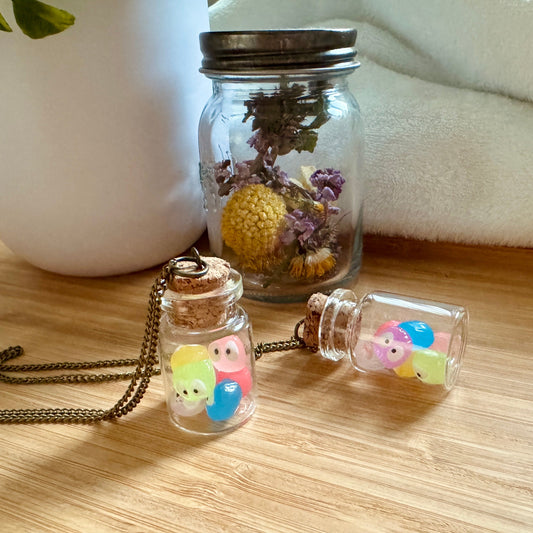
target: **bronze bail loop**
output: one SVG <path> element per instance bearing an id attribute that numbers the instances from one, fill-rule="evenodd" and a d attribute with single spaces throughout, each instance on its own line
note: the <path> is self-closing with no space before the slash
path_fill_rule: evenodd
<path id="1" fill-rule="evenodd" d="M 191 256 L 184 256 L 173 259 L 169 262 L 169 270 L 172 275 L 176 276 L 192 278 L 199 278 L 205 275 L 208 271 L 209 267 L 205 260 L 202 259 L 197 249 L 194 246 L 191 250 Z M 181 267 L 177 265 L 183 262 L 192 262 L 196 264 L 195 270 L 189 267 Z"/>
<path id="2" fill-rule="evenodd" d="M 301 320 L 297 322 L 294 328 L 293 337 L 297 340 L 304 345 L 305 345 L 304 339 L 302 337 L 299 332 L 300 328 L 304 323 L 305 319 L 301 319 Z"/>

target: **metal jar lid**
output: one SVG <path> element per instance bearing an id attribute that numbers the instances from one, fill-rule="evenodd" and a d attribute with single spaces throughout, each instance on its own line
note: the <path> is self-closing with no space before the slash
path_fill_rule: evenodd
<path id="1" fill-rule="evenodd" d="M 292 29 L 286 30 L 239 31 L 227 32 L 205 32 L 200 34 L 200 44 L 203 55 L 202 68 L 199 70 L 208 76 L 220 74 L 271 74 L 288 71 L 307 71 L 311 72 L 350 71 L 358 67 L 359 63 L 355 61 L 356 51 L 354 47 L 357 33 L 355 29 Z"/>

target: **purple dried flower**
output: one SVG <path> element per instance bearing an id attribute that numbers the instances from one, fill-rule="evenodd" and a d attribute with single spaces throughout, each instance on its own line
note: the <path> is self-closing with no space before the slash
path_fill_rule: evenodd
<path id="1" fill-rule="evenodd" d="M 225 182 L 230 179 L 231 173 L 229 169 L 231 161 L 227 159 L 220 162 L 214 163 L 214 176 L 217 184 L 221 185 Z"/>
<path id="2" fill-rule="evenodd" d="M 302 247 L 313 234 L 320 225 L 320 221 L 310 213 L 307 213 L 299 209 L 295 209 L 290 213 L 284 216 L 287 224 L 286 229 L 282 235 L 281 238 L 282 243 L 286 245 L 297 239 Z"/>
<path id="3" fill-rule="evenodd" d="M 288 175 L 285 171 L 281 170 L 279 166 L 275 166 L 273 169 L 274 173 L 276 174 L 278 183 L 283 187 L 289 187 L 291 184 L 291 182 Z"/>
<path id="4" fill-rule="evenodd" d="M 333 201 L 337 199 L 337 195 L 335 193 L 330 187 L 326 186 L 320 192 L 320 197 L 319 199 L 323 201 Z"/>
<path id="5" fill-rule="evenodd" d="M 251 174 L 250 163 L 252 162 L 248 161 L 244 161 L 242 162 L 238 162 L 234 163 L 235 175 L 238 176 L 239 180 L 245 180 L 250 178 Z"/>
<path id="6" fill-rule="evenodd" d="M 260 166 L 257 165 L 257 160 L 250 162 L 257 173 L 258 183 L 261 183 L 280 194 L 284 194 L 288 188 L 293 184 L 285 171 L 281 170 L 279 166 L 272 167 L 266 160 L 262 160 Z"/>
<path id="7" fill-rule="evenodd" d="M 271 143 L 269 139 L 264 137 L 261 130 L 254 132 L 254 134 L 248 139 L 247 143 L 261 154 L 267 154 L 271 148 Z"/>
<path id="8" fill-rule="evenodd" d="M 253 172 L 253 168 L 256 162 L 252 160 L 234 163 L 234 173 L 232 173 L 231 160 L 225 160 L 214 164 L 214 176 L 219 188 L 218 193 L 221 197 L 229 194 L 233 191 L 241 189 L 248 185 L 257 184 L 264 182 L 259 176 Z"/>
<path id="9" fill-rule="evenodd" d="M 342 191 L 342 187 L 346 180 L 342 176 L 339 170 L 328 168 L 323 170 L 318 170 L 313 173 L 310 178 L 310 183 L 316 187 L 315 200 L 320 201 L 336 201 Z"/>
<path id="10" fill-rule="evenodd" d="M 234 168 L 235 170 L 235 174 L 233 178 L 234 189 L 237 190 L 241 189 L 248 185 L 259 184 L 263 182 L 259 176 L 252 172 L 252 166 L 255 162 L 252 160 L 246 160 L 248 161 L 239 162 L 235 163 Z"/>

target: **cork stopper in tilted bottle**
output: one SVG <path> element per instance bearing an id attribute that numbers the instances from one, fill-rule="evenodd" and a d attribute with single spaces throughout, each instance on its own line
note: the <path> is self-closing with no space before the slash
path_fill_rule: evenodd
<path id="1" fill-rule="evenodd" d="M 360 313 L 356 297 L 352 291 L 343 289 L 337 289 L 328 296 L 320 293 L 313 294 L 308 300 L 302 338 L 308 348 L 314 351 L 319 351 L 323 357 L 336 361 L 346 356 L 359 336 L 360 320 Z"/>
<path id="2" fill-rule="evenodd" d="M 328 297 L 324 294 L 320 293 L 316 293 L 311 295 L 307 302 L 306 315 L 304 321 L 302 338 L 306 346 L 313 351 L 317 351 L 319 348 L 319 339 L 318 335 L 321 316 Z"/>

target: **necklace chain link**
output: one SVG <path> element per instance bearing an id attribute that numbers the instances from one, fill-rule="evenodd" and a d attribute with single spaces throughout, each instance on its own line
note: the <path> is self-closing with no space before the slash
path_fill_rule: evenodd
<path id="1" fill-rule="evenodd" d="M 61 363 L 38 365 L 4 365 L 5 362 L 21 355 L 24 351 L 19 346 L 9 348 L 0 353 L 0 381 L 8 383 L 29 384 L 42 383 L 88 383 L 109 381 L 130 378 L 130 383 L 123 395 L 112 407 L 106 410 L 61 408 L 55 409 L 26 409 L 0 410 L 0 423 L 90 423 L 118 418 L 132 411 L 141 400 L 147 388 L 152 375 L 159 373 L 159 369 L 155 368 L 157 361 L 157 346 L 161 313 L 161 302 L 170 274 L 169 265 L 166 265 L 152 287 L 149 298 L 148 313 L 143 341 L 138 359 L 106 361 L 98 361 L 91 363 Z M 62 370 L 73 370 L 123 366 L 128 366 L 133 364 L 137 365 L 133 372 L 113 374 L 89 375 L 71 374 L 36 378 L 32 377 L 18 378 L 7 376 L 3 372 L 23 371 Z"/>

